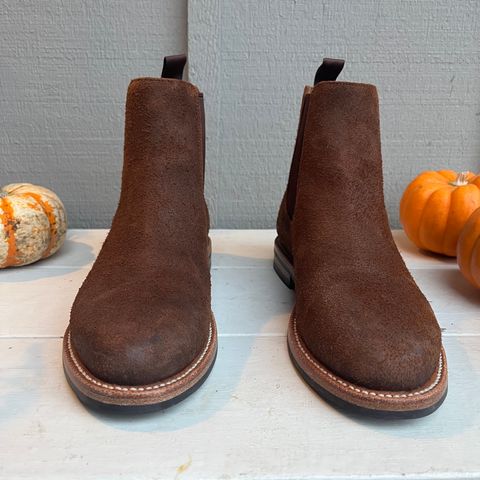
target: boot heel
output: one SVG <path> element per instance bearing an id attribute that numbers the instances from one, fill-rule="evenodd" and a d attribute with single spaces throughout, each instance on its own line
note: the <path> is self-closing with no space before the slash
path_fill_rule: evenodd
<path id="1" fill-rule="evenodd" d="M 212 244 L 211 239 L 212 238 L 208 237 L 208 244 L 207 248 L 208 256 L 208 265 L 210 270 L 211 270 L 212 262 Z"/>
<path id="2" fill-rule="evenodd" d="M 295 287 L 294 275 L 293 266 L 279 245 L 278 238 L 276 238 L 274 246 L 274 256 L 273 267 L 275 271 L 284 284 L 290 289 L 294 289 Z"/>

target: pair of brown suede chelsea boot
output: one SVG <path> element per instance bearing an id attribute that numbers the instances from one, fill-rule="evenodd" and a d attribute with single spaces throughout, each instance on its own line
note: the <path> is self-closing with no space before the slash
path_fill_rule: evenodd
<path id="1" fill-rule="evenodd" d="M 409 418 L 427 415 L 439 407 L 447 393 L 447 371 L 440 331 L 433 312 L 408 271 L 394 243 L 384 205 L 377 90 L 373 85 L 335 81 L 344 66 L 341 60 L 325 59 L 315 75 L 314 86 L 305 88 L 288 185 L 279 210 L 274 255 L 274 269 L 287 286 L 296 290 L 296 303 L 288 328 L 288 347 L 293 364 L 313 389 L 334 405 L 370 415 Z M 166 57 L 161 78 L 140 78 L 132 81 L 127 93 L 124 161 L 120 202 L 109 233 L 95 263 L 75 299 L 64 340 L 63 361 L 67 379 L 79 398 L 88 405 L 130 411 L 163 408 L 179 401 L 197 389 L 212 370 L 217 350 L 217 331 L 210 304 L 210 262 L 209 217 L 204 197 L 205 131 L 203 96 L 194 85 L 181 80 L 186 59 L 185 55 Z"/>

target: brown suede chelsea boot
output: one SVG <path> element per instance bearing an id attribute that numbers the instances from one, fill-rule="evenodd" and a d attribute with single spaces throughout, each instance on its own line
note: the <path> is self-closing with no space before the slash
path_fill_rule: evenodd
<path id="1" fill-rule="evenodd" d="M 120 201 L 109 233 L 92 269 L 78 292 L 71 311 L 70 324 L 64 336 L 63 363 L 67 379 L 81 400 L 90 405 L 130 411 L 163 408 L 179 401 L 199 387 L 212 369 L 217 349 L 217 334 L 210 301 L 210 264 L 209 218 L 204 196 L 204 115 L 202 95 L 194 85 L 181 80 L 186 56 L 165 57 L 162 78 L 138 78 L 131 82 L 127 92 L 124 158 Z"/>
<path id="2" fill-rule="evenodd" d="M 432 309 L 409 273 L 393 241 L 384 204 L 377 89 L 372 85 L 334 81 L 344 66 L 341 60 L 325 59 L 316 74 L 314 87 L 305 87 L 295 148 L 287 188 L 278 214 L 274 267 L 281 279 L 291 288 L 296 288 L 296 303 L 288 327 L 288 346 L 292 362 L 310 386 L 334 405 L 377 416 L 413 418 L 427 415 L 439 407 L 447 393 L 447 364 L 441 341 L 441 333 Z"/>

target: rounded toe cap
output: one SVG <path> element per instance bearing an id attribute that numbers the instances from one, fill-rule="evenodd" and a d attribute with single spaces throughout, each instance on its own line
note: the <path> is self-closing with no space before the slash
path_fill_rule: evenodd
<path id="1" fill-rule="evenodd" d="M 208 339 L 210 317 L 209 312 L 204 312 L 199 309 L 180 307 L 176 305 L 164 305 L 156 308 L 151 303 L 147 309 L 141 303 L 132 308 L 132 303 L 123 307 L 117 300 L 115 312 L 102 310 L 102 305 L 109 305 L 108 301 L 72 309 L 70 327 L 71 343 L 79 359 L 90 373 L 99 379 L 108 383 L 133 386 L 153 384 L 172 377 L 191 365 L 200 354 Z"/>
<path id="2" fill-rule="evenodd" d="M 441 353 L 441 332 L 430 306 L 414 284 L 400 287 L 402 292 L 409 290 L 408 301 L 402 301 L 402 297 L 395 297 L 387 293 L 367 296 L 351 294 L 348 302 L 327 302 L 314 304 L 299 322 L 299 332 L 306 345 L 317 360 L 343 379 L 360 386 L 375 390 L 396 391 L 414 390 L 425 386 L 438 367 Z"/>
<path id="3" fill-rule="evenodd" d="M 356 336 L 343 336 L 341 341 L 324 340 L 331 346 L 325 348 L 319 347 L 318 342 L 312 342 L 309 335 L 302 336 L 304 342 L 318 360 L 334 373 L 346 380 L 354 384 L 375 390 L 398 391 L 414 390 L 423 387 L 430 379 L 438 366 L 441 352 L 441 345 L 440 334 L 432 336 L 418 336 L 414 333 L 407 333 L 394 337 L 377 332 L 374 338 L 363 339 Z"/>

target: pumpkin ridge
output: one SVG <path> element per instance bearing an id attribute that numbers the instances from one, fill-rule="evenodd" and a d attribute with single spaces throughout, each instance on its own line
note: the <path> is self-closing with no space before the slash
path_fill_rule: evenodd
<path id="1" fill-rule="evenodd" d="M 49 243 L 45 251 L 42 255 L 42 258 L 45 258 L 49 256 L 50 252 L 55 244 L 56 239 L 57 235 L 57 223 L 53 208 L 51 206 L 47 201 L 43 201 L 40 195 L 32 192 L 21 194 L 21 196 L 33 198 L 40 206 L 43 210 L 49 222 L 50 230 L 50 236 Z"/>
<path id="2" fill-rule="evenodd" d="M 442 244 L 444 251 L 456 252 L 456 244 L 462 230 L 462 226 L 465 226 L 468 219 L 476 209 L 480 203 L 480 192 L 476 186 L 477 185 L 469 184 L 454 188 L 451 197 L 451 209 L 445 232 L 447 241 Z M 452 232 L 456 232 L 456 243 L 452 239 Z M 450 249 L 447 248 L 448 239 L 450 242 Z M 456 253 L 449 253 L 454 257 Z"/>
<path id="3" fill-rule="evenodd" d="M 461 271 L 464 276 L 470 283 L 475 284 L 476 284 L 472 274 L 472 268 L 473 258 L 472 254 L 476 243 L 478 239 L 473 242 L 471 248 L 463 255 L 467 257 L 467 261 L 462 262 L 462 266 Z M 457 262 L 461 261 L 460 256 L 457 255 Z"/>
<path id="4" fill-rule="evenodd" d="M 442 178 L 448 182 L 454 181 L 457 176 L 457 173 L 453 170 L 445 169 L 447 170 L 443 170 L 437 171 L 434 173 L 438 173 Z"/>
<path id="5" fill-rule="evenodd" d="M 462 230 L 457 243 L 457 262 L 461 272 L 468 281 L 473 285 L 477 286 L 477 283 L 474 278 L 474 274 L 472 271 L 472 253 L 477 239 L 480 238 L 480 207 L 471 215 Z"/>
<path id="6" fill-rule="evenodd" d="M 472 248 L 468 254 L 469 258 L 467 269 L 468 269 L 468 274 L 467 278 L 475 287 L 480 288 L 480 285 L 477 279 L 477 275 L 474 271 L 475 261 L 478 260 L 478 250 L 480 246 L 480 236 L 475 239 L 473 243 Z"/>
<path id="7" fill-rule="evenodd" d="M 447 206 L 448 211 L 447 220 L 446 218 L 445 226 L 443 231 L 441 244 L 442 246 L 442 251 L 445 251 L 445 244 L 446 238 L 452 215 L 452 201 L 453 191 L 452 193 L 448 198 L 448 208 Z M 452 187 L 449 184 L 448 187 Z"/>
<path id="8" fill-rule="evenodd" d="M 407 190 L 409 189 L 412 191 L 427 184 L 430 185 L 434 185 L 443 186 L 448 183 L 447 179 L 443 178 L 444 177 L 438 178 L 436 178 L 422 177 L 421 176 L 419 177 L 413 181 L 411 183 L 407 188 Z"/>
<path id="9" fill-rule="evenodd" d="M 420 248 L 429 249 L 425 245 L 425 243 L 421 240 L 420 233 L 426 210 L 429 202 L 431 198 L 438 190 L 442 188 L 441 183 L 438 188 L 436 188 L 430 192 L 423 203 L 423 206 L 421 214 L 418 220 L 418 225 L 417 223 L 415 235 L 419 243 Z M 410 192 L 410 200 L 412 200 L 414 191 Z M 416 188 L 423 188 L 420 185 Z"/>
<path id="10" fill-rule="evenodd" d="M 1 203 L 2 211 L 1 218 L 7 238 L 7 242 L 8 246 L 7 255 L 4 261 L 1 266 L 14 265 L 18 263 L 16 256 L 17 252 L 14 223 L 13 214 L 14 214 L 12 206 L 6 197 L 0 199 Z"/>
<path id="11" fill-rule="evenodd" d="M 435 190 L 430 193 L 426 199 L 423 204 L 423 208 L 419 218 L 415 234 L 421 248 L 426 248 L 421 240 L 420 235 L 422 224 L 425 213 L 426 207 L 431 197 L 436 191 L 437 190 Z"/>
<path id="12" fill-rule="evenodd" d="M 472 248 L 469 253 L 469 260 L 467 268 L 468 269 L 466 273 L 468 274 L 467 277 L 471 282 L 473 284 L 478 288 L 480 288 L 480 286 L 473 274 L 472 272 L 473 270 L 473 264 L 477 258 L 476 253 L 477 248 L 480 246 L 480 236 L 477 238 L 473 244 Z"/>
<path id="13" fill-rule="evenodd" d="M 451 186 L 444 184 L 430 193 L 430 194 L 424 203 L 421 215 L 419 219 L 417 237 L 423 249 L 433 251 L 438 251 L 431 246 L 431 236 L 428 231 L 425 235 L 422 234 L 422 230 L 424 223 L 425 217 L 428 211 L 432 207 L 430 205 L 435 194 L 442 191 L 451 190 Z M 444 229 L 446 225 L 446 221 L 444 227 Z M 450 204 L 450 197 L 449 202 Z M 447 219 L 448 221 L 448 214 Z"/>
<path id="14" fill-rule="evenodd" d="M 422 208 L 422 212 L 430 196 L 436 191 L 444 185 L 444 183 L 438 182 L 431 182 L 428 189 L 420 182 L 416 183 L 415 179 L 407 188 L 401 200 L 400 207 L 400 220 L 407 234 L 415 239 L 415 243 L 421 248 L 425 248 L 419 244 L 421 243 L 418 234 L 421 223 L 421 214 L 417 221 L 418 222 L 411 222 L 408 218 L 408 213 L 411 206 L 410 204 L 415 201 L 415 195 L 421 190 L 427 191 L 427 196 L 420 198 L 423 203 Z"/>

